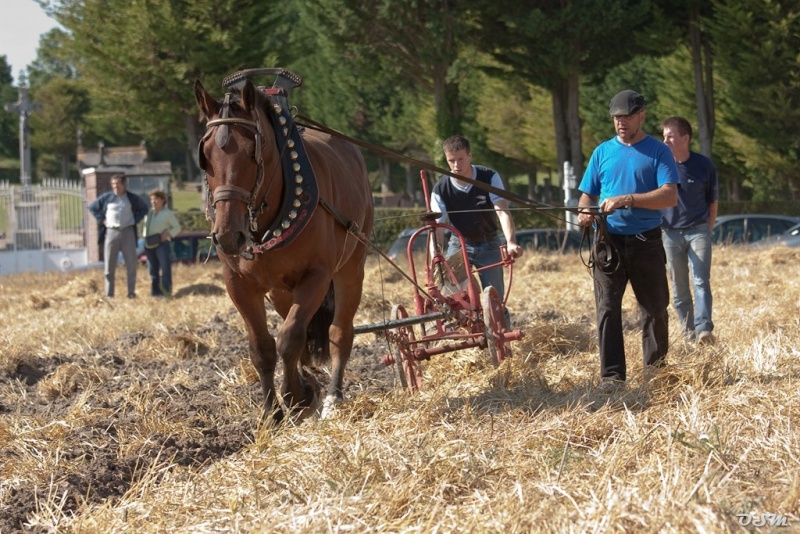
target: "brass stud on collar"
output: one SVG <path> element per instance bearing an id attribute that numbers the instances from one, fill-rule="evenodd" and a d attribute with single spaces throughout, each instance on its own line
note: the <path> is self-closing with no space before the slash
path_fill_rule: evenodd
<path id="1" fill-rule="evenodd" d="M 301 169 L 301 167 L 299 163 L 294 163 L 292 168 L 295 172 L 299 172 Z"/>
<path id="2" fill-rule="evenodd" d="M 281 225 L 284 230 L 289 228 L 290 224 L 290 222 L 289 220 L 286 220 L 282 221 Z"/>
<path id="3" fill-rule="evenodd" d="M 298 184 L 302 184 L 304 180 L 302 175 L 298 174 L 295 177 L 295 182 Z"/>
<path id="4" fill-rule="evenodd" d="M 290 139 L 287 140 L 287 145 L 290 149 L 293 148 L 294 148 L 295 144 L 294 140 L 290 138 Z"/>
<path id="5" fill-rule="evenodd" d="M 276 238 L 281 236 L 282 232 L 282 230 L 280 229 L 276 229 L 273 233 L 273 234 Z"/>
<path id="6" fill-rule="evenodd" d="M 297 152 L 295 151 L 291 151 L 290 156 L 292 160 L 297 160 L 299 156 Z"/>
<path id="7" fill-rule="evenodd" d="M 298 208 L 302 205 L 301 204 L 300 200 L 296 199 L 292 202 L 293 207 Z"/>
<path id="8" fill-rule="evenodd" d="M 297 216 L 297 211 L 293 210 L 291 210 L 288 215 L 288 216 L 290 220 L 294 220 Z"/>
<path id="9" fill-rule="evenodd" d="M 303 190 L 301 187 L 297 187 L 295 190 L 295 193 L 297 197 L 301 196 L 303 192 Z"/>

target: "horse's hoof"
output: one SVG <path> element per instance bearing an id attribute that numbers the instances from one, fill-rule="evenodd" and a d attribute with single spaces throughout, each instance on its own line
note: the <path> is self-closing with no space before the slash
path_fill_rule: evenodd
<path id="1" fill-rule="evenodd" d="M 261 413 L 261 424 L 266 425 L 272 427 L 276 427 L 281 425 L 284 420 L 285 415 L 282 408 L 278 406 L 267 409 L 263 409 Z"/>
<path id="2" fill-rule="evenodd" d="M 331 419 L 335 416 L 336 412 L 336 407 L 342 401 L 334 395 L 327 395 L 324 400 L 322 404 L 322 409 L 321 413 L 320 418 L 324 420 L 327 419 Z"/>
<path id="3" fill-rule="evenodd" d="M 309 418 L 315 417 L 319 414 L 320 406 L 321 406 L 319 394 L 316 390 L 307 388 L 307 393 L 312 395 L 312 399 L 308 405 L 302 405 L 298 404 L 292 407 L 292 419 L 297 423 Z"/>

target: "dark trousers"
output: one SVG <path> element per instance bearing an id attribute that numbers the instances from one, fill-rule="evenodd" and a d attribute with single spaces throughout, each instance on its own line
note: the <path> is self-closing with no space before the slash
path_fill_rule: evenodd
<path id="1" fill-rule="evenodd" d="M 644 365 L 663 365 L 668 348 L 668 315 L 669 293 L 665 263 L 665 257 L 660 228 L 650 231 L 632 236 L 609 235 L 620 257 L 620 267 L 611 275 L 594 268 L 594 285 L 601 367 L 601 377 L 610 377 L 625 381 L 626 377 L 626 365 L 622 319 L 622 299 L 629 280 L 639 306 L 640 319 L 639 323 L 642 330 L 642 345 Z"/>
<path id="2" fill-rule="evenodd" d="M 172 289 L 171 263 L 170 261 L 171 249 L 169 241 L 163 241 L 155 248 L 151 249 L 145 248 L 145 252 L 148 263 L 151 280 L 151 296 L 171 295 Z"/>

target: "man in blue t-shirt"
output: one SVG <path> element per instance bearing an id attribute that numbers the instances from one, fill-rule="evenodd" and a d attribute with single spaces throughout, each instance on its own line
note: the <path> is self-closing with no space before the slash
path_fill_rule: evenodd
<path id="1" fill-rule="evenodd" d="M 622 320 L 622 301 L 626 286 L 630 282 L 639 306 L 644 365 L 649 369 L 663 366 L 668 348 L 668 318 L 669 290 L 666 274 L 664 250 L 661 237 L 661 210 L 676 205 L 679 179 L 675 163 L 669 148 L 642 130 L 646 116 L 644 97 L 635 91 L 625 90 L 614 96 L 609 107 L 617 135 L 599 145 L 592 155 L 579 187 L 582 193 L 578 208 L 597 206 L 605 215 L 609 238 L 618 256 L 619 266 L 614 270 L 594 267 L 593 274 L 601 368 L 601 388 L 612 389 L 627 379 Z M 579 214 L 579 223 L 585 227 L 592 226 L 595 216 L 588 210 Z"/>
<path id="2" fill-rule="evenodd" d="M 660 125 L 665 143 L 671 150 L 678 169 L 680 184 L 677 207 L 662 210 L 663 239 L 673 290 L 673 303 L 686 336 L 703 344 L 713 344 L 712 295 L 710 284 L 712 249 L 712 233 L 718 205 L 718 182 L 716 169 L 710 158 L 690 150 L 692 131 L 690 123 L 684 117 L 674 116 L 662 121 Z M 694 304 L 690 290 L 690 267 L 694 291 Z"/>

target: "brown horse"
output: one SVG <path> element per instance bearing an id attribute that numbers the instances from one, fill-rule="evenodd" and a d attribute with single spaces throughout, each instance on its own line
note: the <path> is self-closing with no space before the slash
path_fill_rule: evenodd
<path id="1" fill-rule="evenodd" d="M 212 238 L 223 261 L 223 275 L 229 296 L 246 323 L 251 359 L 259 375 L 265 399 L 264 415 L 279 423 L 284 417 L 281 401 L 298 419 L 311 414 L 320 405 L 316 382 L 303 366 L 330 360 L 332 374 L 321 414 L 324 418 L 342 398 L 344 369 L 352 348 L 354 335 L 353 319 L 360 302 L 367 249 L 360 235 L 370 235 L 373 223 L 373 203 L 363 156 L 351 143 L 309 129 L 293 138 L 281 138 L 281 130 L 287 134 L 286 119 L 274 98 L 248 80 L 218 103 L 197 80 L 193 89 L 200 111 L 208 120 L 206 133 L 199 146 L 199 156 L 209 189 L 209 209 L 212 221 Z M 273 339 L 266 325 L 265 296 L 284 320 Z M 284 377 L 280 397 L 276 394 L 274 376 L 278 355 L 284 363 Z M 316 176 L 316 190 L 302 189 Z M 316 340 L 316 348 L 308 346 Z"/>

